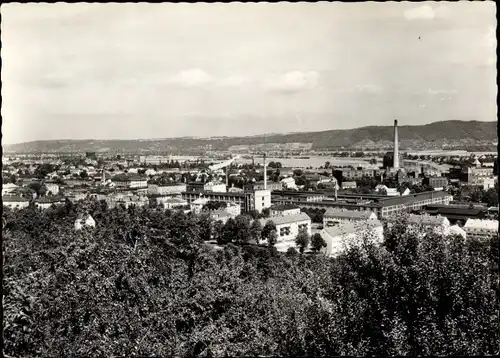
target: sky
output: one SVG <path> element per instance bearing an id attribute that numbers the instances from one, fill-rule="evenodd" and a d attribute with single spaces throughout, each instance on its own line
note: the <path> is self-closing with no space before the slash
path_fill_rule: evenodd
<path id="1" fill-rule="evenodd" d="M 187 136 L 234 136 L 353 128 L 371 125 L 391 125 L 396 117 L 401 125 L 414 125 L 454 119 L 488 121 L 497 121 L 496 48 L 496 7 L 494 2 L 281 3 L 178 4 L 56 3 L 7 4 L 1 6 L 2 64 L 2 143 L 8 144 L 37 140 L 66 139 L 139 139 Z"/>

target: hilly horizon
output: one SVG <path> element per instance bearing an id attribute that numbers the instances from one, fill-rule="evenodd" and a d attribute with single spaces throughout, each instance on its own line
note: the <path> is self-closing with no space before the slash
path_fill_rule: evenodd
<path id="1" fill-rule="evenodd" d="M 151 151 L 172 151 L 211 150 L 227 150 L 232 147 L 237 147 L 268 144 L 305 143 L 312 143 L 312 149 L 322 149 L 348 147 L 379 148 L 390 146 L 393 139 L 393 126 L 367 126 L 350 129 L 337 129 L 309 132 L 268 133 L 248 136 L 176 137 L 156 139 L 75 139 L 41 140 L 4 145 L 4 151 L 13 152 L 50 152 L 115 151 L 119 150 L 144 152 Z M 489 122 L 450 120 L 422 125 L 398 125 L 400 145 L 402 149 L 409 148 L 413 149 L 430 147 L 435 148 L 446 146 L 451 147 L 463 147 L 492 144 L 497 142 L 497 121 Z"/>

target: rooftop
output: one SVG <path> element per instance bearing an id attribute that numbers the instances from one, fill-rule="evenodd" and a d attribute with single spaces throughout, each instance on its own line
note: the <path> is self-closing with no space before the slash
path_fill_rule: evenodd
<path id="1" fill-rule="evenodd" d="M 284 205 L 279 205 L 273 206 L 269 209 L 276 211 L 283 211 L 287 210 L 300 209 L 299 206 L 292 204 L 282 204 Z"/>
<path id="2" fill-rule="evenodd" d="M 499 223 L 498 220 L 490 220 L 472 219 L 468 219 L 465 225 L 464 224 L 464 229 L 475 229 L 493 231 L 498 231 L 498 227 Z"/>
<path id="3" fill-rule="evenodd" d="M 289 224 L 297 222 L 311 220 L 309 216 L 305 213 L 301 212 L 302 213 L 289 215 L 282 216 L 278 216 L 267 218 L 260 219 L 262 226 L 264 226 L 268 220 L 269 220 L 275 223 L 276 225 Z"/>
<path id="4" fill-rule="evenodd" d="M 350 222 L 344 223 L 340 225 L 334 226 L 325 226 L 323 230 L 325 230 L 330 236 L 335 237 L 343 235 L 350 234 L 358 232 L 361 232 L 372 229 L 382 226 L 381 222 L 379 220 L 375 220 L 370 222 L 362 223 L 357 222 L 357 223 Z"/>
<path id="5" fill-rule="evenodd" d="M 19 196 L 2 196 L 2 201 L 5 202 L 28 202 L 29 200 L 23 197 Z"/>
<path id="6" fill-rule="evenodd" d="M 368 220 L 374 213 L 370 211 L 364 211 L 344 210 L 332 208 L 328 208 L 324 214 L 324 217 L 342 218 L 349 219 Z"/>

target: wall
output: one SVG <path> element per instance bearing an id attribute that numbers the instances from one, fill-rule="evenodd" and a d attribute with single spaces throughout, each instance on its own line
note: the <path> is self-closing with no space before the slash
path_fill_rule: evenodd
<path id="1" fill-rule="evenodd" d="M 294 240 L 297 236 L 299 232 L 299 225 L 303 225 L 307 224 L 307 229 L 308 235 L 311 235 L 311 220 L 303 220 L 305 221 L 300 221 L 293 223 L 282 224 L 276 225 L 277 233 L 278 233 L 278 237 L 277 241 L 280 242 Z M 289 234 L 284 236 L 280 236 L 280 230 L 285 228 L 287 227 L 291 228 L 290 229 L 290 233 Z M 268 219 L 272 221 L 272 218 Z"/>
<path id="2" fill-rule="evenodd" d="M 269 190 L 259 190 L 254 192 L 254 206 L 255 210 L 261 213 L 263 209 L 272 207 L 271 206 L 271 191 Z"/>

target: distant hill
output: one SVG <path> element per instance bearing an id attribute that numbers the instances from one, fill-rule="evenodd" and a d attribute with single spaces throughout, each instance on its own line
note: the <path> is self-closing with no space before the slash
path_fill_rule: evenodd
<path id="1" fill-rule="evenodd" d="M 29 142 L 4 146 L 4 151 L 21 153 L 40 152 L 82 152 L 86 151 L 144 153 L 153 152 L 191 153 L 209 150 L 227 150 L 232 146 L 244 146 L 271 143 L 281 144 L 288 143 L 312 143 L 312 149 L 330 149 L 351 148 L 379 149 L 391 147 L 393 138 L 393 126 L 368 126 L 359 128 L 346 130 L 332 130 L 316 132 L 309 132 L 250 136 L 246 137 L 225 137 L 203 138 L 188 137 L 145 140 L 54 140 Z M 484 146 L 496 148 L 492 144 L 497 142 L 497 122 L 461 121 L 453 121 L 437 122 L 419 126 L 399 125 L 400 148 L 418 150 L 425 149 L 452 148 L 463 149 L 471 147 Z"/>

